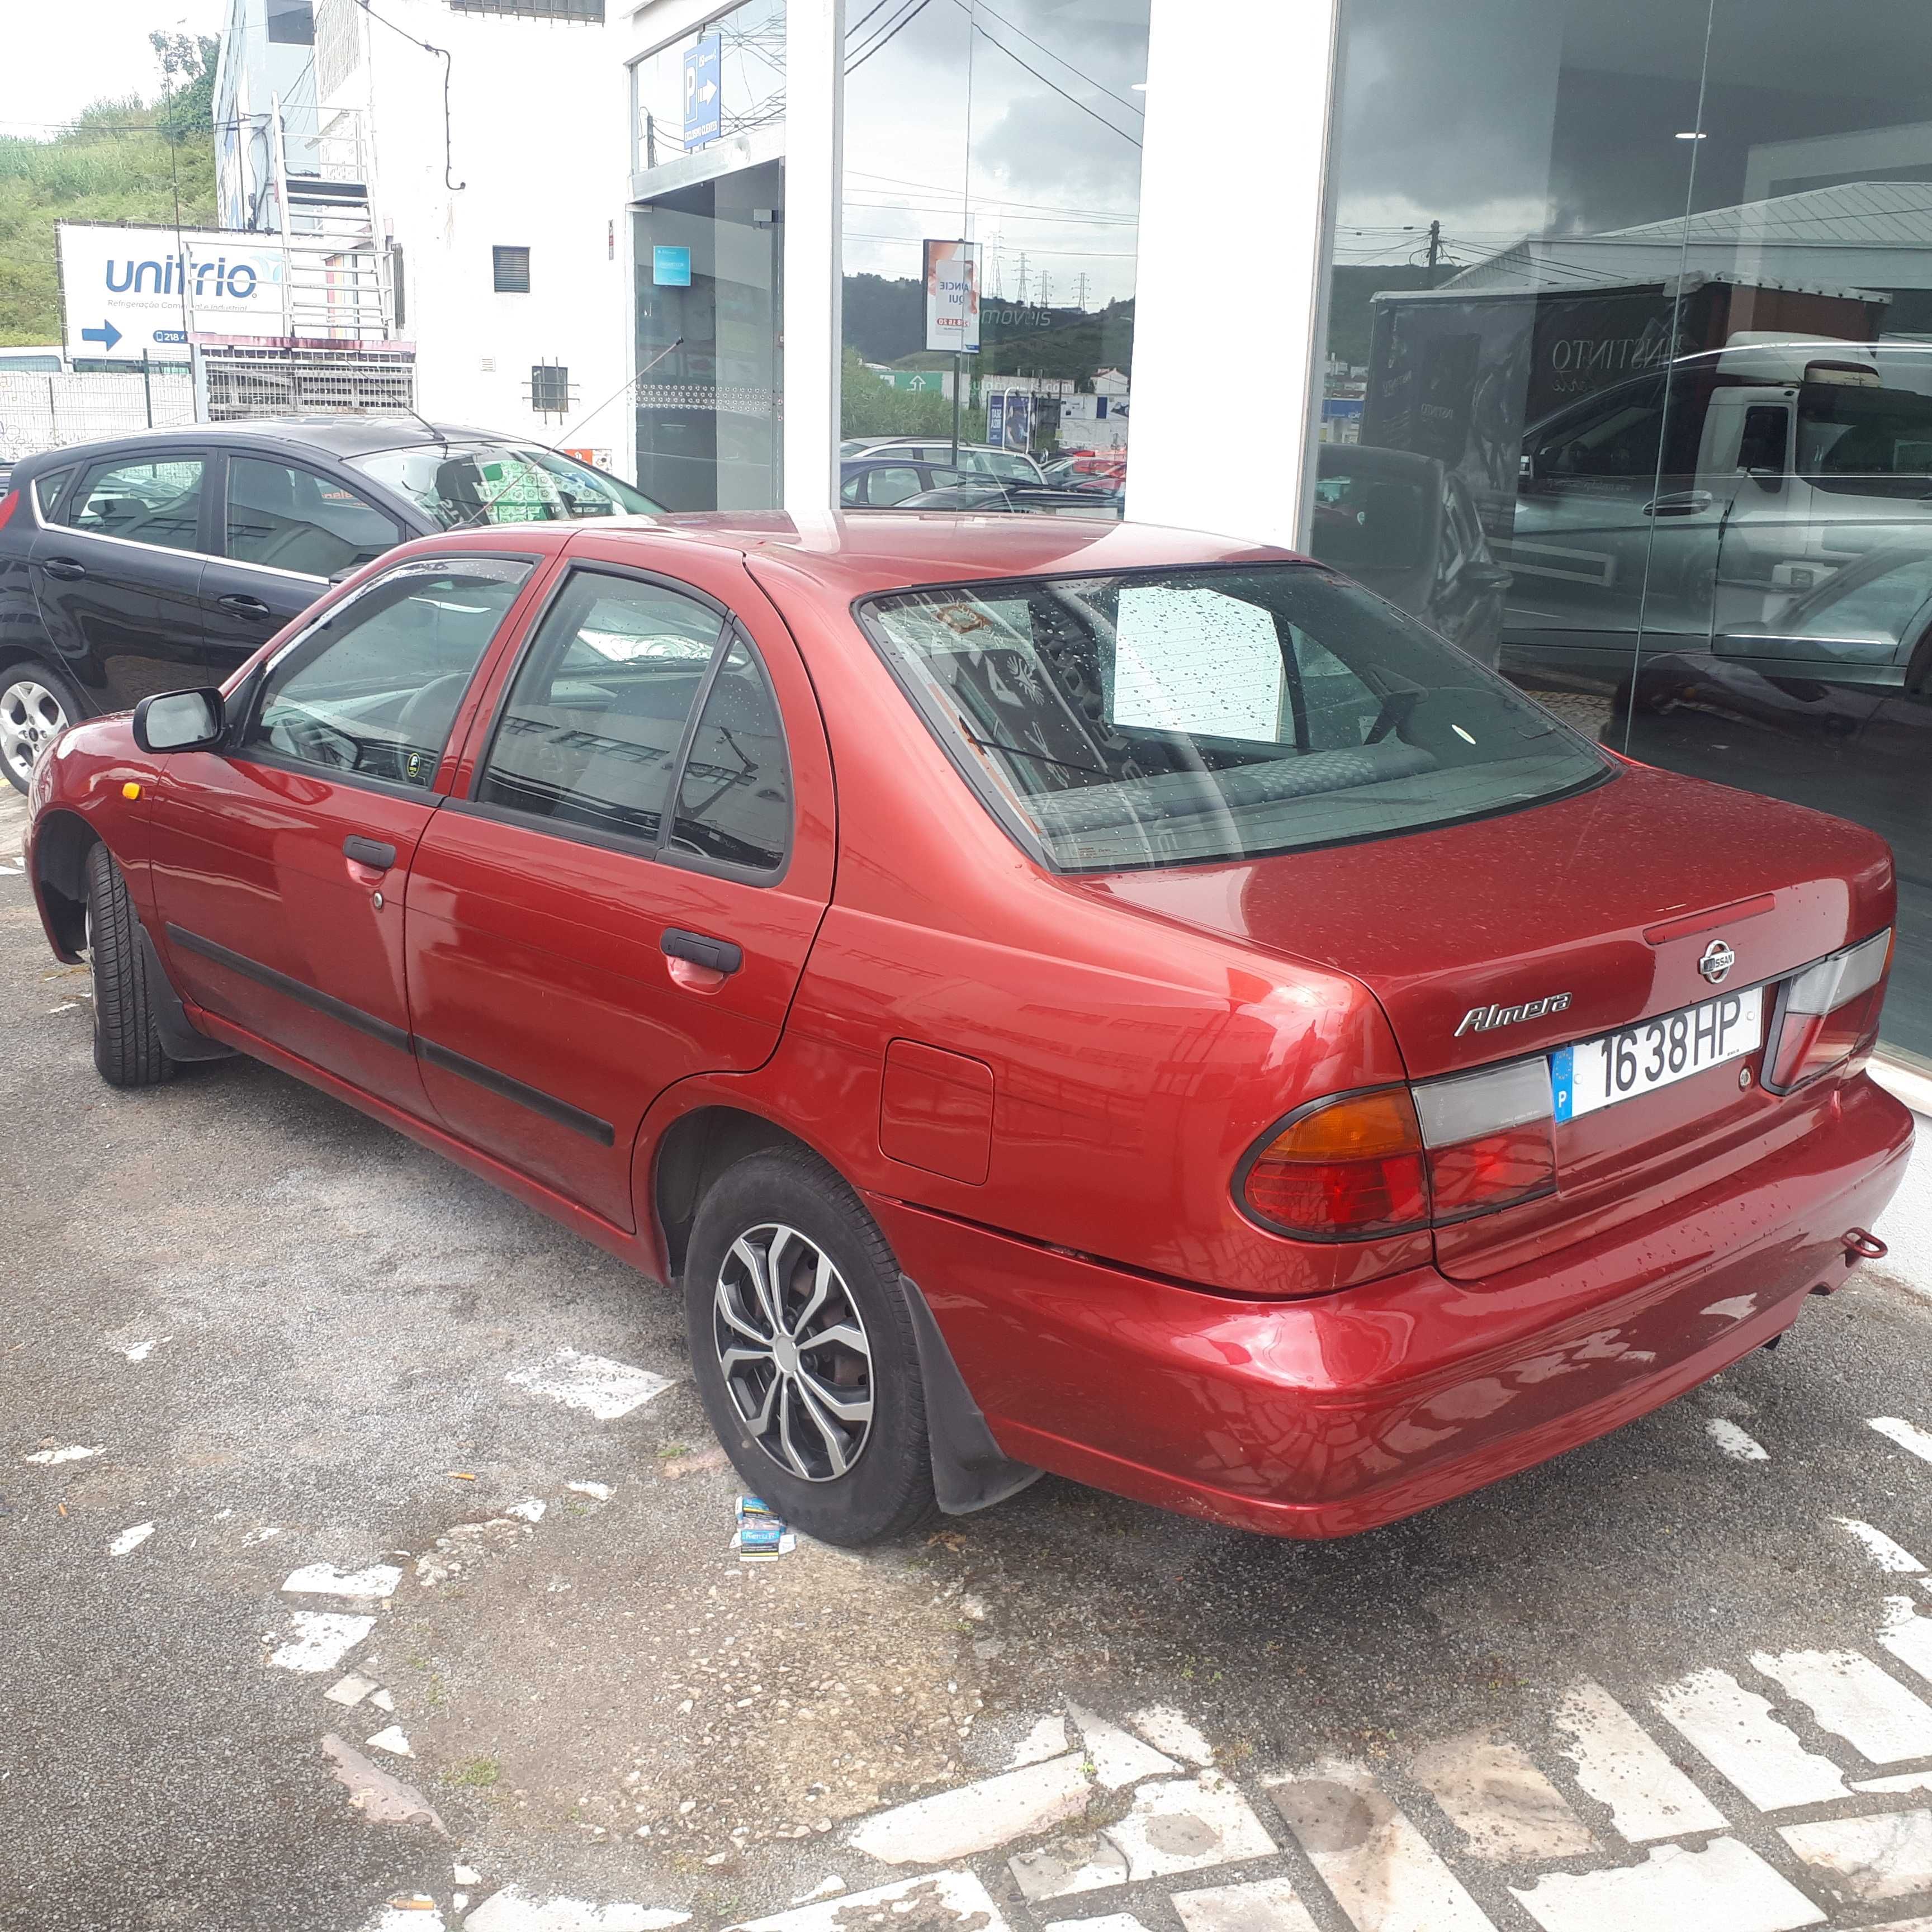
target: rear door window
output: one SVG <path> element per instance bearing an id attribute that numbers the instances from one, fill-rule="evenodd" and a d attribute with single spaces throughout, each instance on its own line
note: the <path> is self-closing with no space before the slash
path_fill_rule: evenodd
<path id="1" fill-rule="evenodd" d="M 59 508 L 58 521 L 74 530 L 185 552 L 198 550 L 200 506 L 206 465 L 199 456 L 180 456 L 105 464 L 90 471 L 77 491 L 70 491 Z"/>
<path id="2" fill-rule="evenodd" d="M 324 579 L 371 561 L 401 541 L 401 532 L 394 520 L 344 484 L 300 466 L 262 458 L 231 456 L 228 460 L 225 530 L 226 554 L 236 561 Z"/>
<path id="3" fill-rule="evenodd" d="M 547 820 L 656 844 L 686 726 L 728 622 L 715 608 L 658 584 L 583 568 L 572 574 L 544 620 L 514 677 L 472 795 L 480 802 Z"/>
<path id="4" fill-rule="evenodd" d="M 785 864 L 791 824 L 791 794 L 788 763 L 778 704 L 761 664 L 742 637 L 733 638 L 705 698 L 682 772 L 668 852 L 772 873 Z"/>

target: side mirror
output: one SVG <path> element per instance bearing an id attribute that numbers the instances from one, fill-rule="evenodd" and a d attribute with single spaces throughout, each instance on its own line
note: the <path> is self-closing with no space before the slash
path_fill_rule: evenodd
<path id="1" fill-rule="evenodd" d="M 141 700 L 134 710 L 132 729 L 137 746 L 146 753 L 158 754 L 206 748 L 219 742 L 225 730 L 225 704 L 220 690 L 208 688 L 157 694 Z"/>

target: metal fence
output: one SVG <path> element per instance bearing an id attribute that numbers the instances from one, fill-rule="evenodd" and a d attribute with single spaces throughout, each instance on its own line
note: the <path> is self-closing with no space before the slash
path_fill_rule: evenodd
<path id="1" fill-rule="evenodd" d="M 186 372 L 143 371 L 137 368 L 128 371 L 77 373 L 0 372 L 0 460 L 13 460 L 42 450 L 118 436 L 149 427 L 171 427 L 194 422 L 195 415 L 193 383 Z"/>
<path id="2" fill-rule="evenodd" d="M 406 413 L 413 407 L 415 363 L 413 350 L 388 351 L 364 345 L 352 350 L 238 346 L 208 346 L 201 351 L 210 420 L 230 421 L 272 415 L 339 411 Z"/>

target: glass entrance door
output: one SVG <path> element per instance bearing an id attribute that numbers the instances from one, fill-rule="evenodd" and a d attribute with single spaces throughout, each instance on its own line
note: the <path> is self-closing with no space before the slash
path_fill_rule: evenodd
<path id="1" fill-rule="evenodd" d="M 633 213 L 637 297 L 637 366 L 643 374 L 635 391 L 638 482 L 645 493 L 675 510 L 768 511 L 778 504 L 782 427 L 781 359 L 783 163 L 773 160 L 670 192 Z"/>

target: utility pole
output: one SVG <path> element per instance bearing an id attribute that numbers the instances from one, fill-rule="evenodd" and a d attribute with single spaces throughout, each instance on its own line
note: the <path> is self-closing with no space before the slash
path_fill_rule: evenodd
<path id="1" fill-rule="evenodd" d="M 1442 246 L 1441 223 L 1438 218 L 1430 224 L 1426 260 L 1428 286 L 1435 286 L 1436 271 L 1440 259 Z"/>
<path id="2" fill-rule="evenodd" d="M 1027 253 L 1023 250 L 1020 252 L 1018 274 L 1018 304 L 1024 307 L 1027 302 L 1028 280 L 1028 274 Z"/>
<path id="3" fill-rule="evenodd" d="M 1041 274 L 1040 304 L 1044 308 L 1051 306 L 1051 275 L 1044 271 Z"/>
<path id="4" fill-rule="evenodd" d="M 1083 314 L 1087 310 L 1088 275 L 1083 271 L 1078 278 L 1078 307 Z"/>

